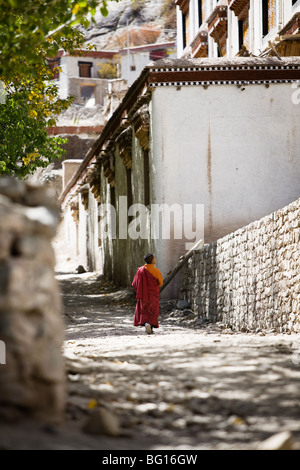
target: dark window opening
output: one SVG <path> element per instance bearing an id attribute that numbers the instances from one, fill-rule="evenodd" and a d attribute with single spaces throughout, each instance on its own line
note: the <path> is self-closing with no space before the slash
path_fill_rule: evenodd
<path id="1" fill-rule="evenodd" d="M 132 174 L 131 169 L 127 169 L 126 171 L 127 181 L 127 212 L 132 205 L 133 203 L 132 182 L 132 177 L 131 179 Z M 132 221 L 134 217 L 128 215 L 128 224 Z"/>
<path id="2" fill-rule="evenodd" d="M 202 4 L 202 0 L 198 0 L 198 18 L 199 28 L 202 25 L 203 21 L 203 13 Z"/>
<path id="3" fill-rule="evenodd" d="M 239 42 L 239 49 L 241 49 L 244 44 L 244 22 L 243 20 L 239 20 L 238 25 Z"/>
<path id="4" fill-rule="evenodd" d="M 144 202 L 145 206 L 149 206 L 150 204 L 150 175 L 149 154 L 148 150 L 145 150 L 144 153 Z"/>
<path id="5" fill-rule="evenodd" d="M 79 77 L 90 78 L 91 78 L 91 69 L 93 65 L 92 63 L 86 62 L 78 62 L 79 70 Z"/>
<path id="6" fill-rule="evenodd" d="M 269 0 L 262 0 L 262 30 L 263 36 L 266 36 L 269 32 Z"/>
<path id="7" fill-rule="evenodd" d="M 183 39 L 183 48 L 184 50 L 187 45 L 187 41 L 186 34 L 187 34 L 186 27 L 186 16 L 184 13 L 182 16 L 182 31 L 183 35 L 182 33 Z"/>
<path id="8" fill-rule="evenodd" d="M 83 103 L 88 103 L 92 105 L 96 104 L 95 103 L 95 86 L 93 85 L 82 85 L 84 86 L 80 86 L 80 98 Z"/>
<path id="9" fill-rule="evenodd" d="M 110 202 L 112 206 L 116 208 L 116 197 L 115 188 L 114 186 L 110 186 Z"/>

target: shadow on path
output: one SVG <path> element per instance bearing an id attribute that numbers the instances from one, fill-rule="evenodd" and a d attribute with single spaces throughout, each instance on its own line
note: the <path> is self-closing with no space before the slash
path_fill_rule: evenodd
<path id="1" fill-rule="evenodd" d="M 293 350 L 298 347 L 294 336 L 274 334 L 262 336 L 248 333 L 234 333 L 217 324 L 210 324 L 197 328 L 188 328 L 173 320 L 168 309 L 160 316 L 160 327 L 153 335 L 147 336 L 141 328 L 133 327 L 133 319 L 135 300 L 131 290 L 115 290 L 107 294 L 99 284 L 96 293 L 91 286 L 82 294 L 66 288 L 64 299 L 67 319 L 65 354 L 68 368 L 71 403 L 76 404 L 78 413 L 86 414 L 87 402 L 93 398 L 99 405 L 110 406 L 120 418 L 125 435 L 129 434 L 137 449 L 144 445 L 145 437 L 149 448 L 178 448 L 182 446 L 207 449 L 255 449 L 258 443 L 271 435 L 288 429 L 300 441 L 300 410 L 299 391 L 300 368 L 292 362 Z"/>
<path id="2" fill-rule="evenodd" d="M 161 303 L 160 328 L 152 335 L 147 335 L 144 330 L 133 326 L 135 299 L 131 289 L 120 289 L 94 274 L 88 273 L 82 275 L 58 275 L 64 306 L 65 332 L 64 354 L 66 362 L 67 389 L 65 422 L 57 429 L 37 429 L 30 424 L 14 428 L 13 435 L 1 427 L 0 449 L 32 449 L 173 450 L 192 449 L 219 450 L 254 450 L 260 442 L 272 435 L 286 430 L 292 433 L 296 444 L 300 443 L 300 409 L 299 392 L 300 366 L 293 359 L 295 353 L 300 351 L 298 335 L 237 333 L 227 329 L 223 325 L 207 323 L 201 326 L 194 322 L 191 327 L 173 312 L 174 303 Z M 117 437 L 87 434 L 81 430 L 91 413 L 101 407 L 107 408 L 119 421 L 121 430 Z"/>

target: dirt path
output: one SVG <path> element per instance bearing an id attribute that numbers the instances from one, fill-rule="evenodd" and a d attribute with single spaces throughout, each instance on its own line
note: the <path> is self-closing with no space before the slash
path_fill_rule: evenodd
<path id="1" fill-rule="evenodd" d="M 299 391 L 300 367 L 297 360 L 300 343 L 297 335 L 235 333 L 219 324 L 203 324 L 187 312 L 174 312 L 174 304 L 161 302 L 160 328 L 152 335 L 147 335 L 144 330 L 133 326 L 134 299 L 131 290 L 119 290 L 105 283 L 94 274 L 57 276 L 64 296 L 66 330 L 65 349 L 68 383 L 66 422 L 57 430 L 45 429 L 24 438 L 24 429 L 17 428 L 14 437 L 21 448 L 130 450 L 185 449 L 256 449 L 258 444 L 269 436 L 285 430 L 292 432 L 296 445 L 300 442 L 300 410 Z M 90 417 L 104 408 L 109 410 L 111 424 L 117 419 L 117 436 L 113 437 L 101 434 L 90 434 L 81 430 Z M 1 444 L 8 447 L 13 444 L 8 439 Z M 103 429 L 110 432 L 112 426 Z"/>

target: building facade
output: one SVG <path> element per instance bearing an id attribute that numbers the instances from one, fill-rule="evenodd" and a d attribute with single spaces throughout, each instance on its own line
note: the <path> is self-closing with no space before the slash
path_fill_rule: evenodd
<path id="1" fill-rule="evenodd" d="M 170 42 L 162 43 L 146 44 L 144 45 L 120 49 L 119 53 L 121 57 L 121 64 L 122 78 L 127 80 L 129 87 L 139 77 L 144 67 L 148 65 L 150 62 L 166 58 L 176 58 L 177 54 L 176 42 L 172 41 L 168 41 Z"/>
<path id="2" fill-rule="evenodd" d="M 47 62 L 54 73 L 54 78 L 57 82 L 59 90 L 59 95 L 61 99 L 65 99 L 72 95 L 75 96 L 75 103 L 87 107 L 91 107 L 104 104 L 104 100 L 107 94 L 107 84 L 108 80 L 100 78 L 98 73 L 100 64 L 109 62 L 114 58 L 117 53 L 116 51 L 89 51 L 75 52 L 71 54 L 61 50 L 56 57 Z"/>
<path id="3" fill-rule="evenodd" d="M 57 85 L 60 98 L 64 99 L 70 96 L 76 97 L 71 106 L 60 114 L 55 126 L 48 128 L 48 135 L 58 135 L 68 139 L 67 143 L 62 145 L 65 151 L 64 159 L 82 159 L 102 131 L 106 122 L 120 103 L 128 89 L 128 82 L 119 78 L 110 79 L 106 78 L 100 78 L 99 73 L 102 65 L 116 65 L 113 61 L 116 53 L 112 51 L 86 51 L 70 53 L 60 50 L 55 58 L 47 61 L 53 72 L 53 78 Z M 61 169 L 61 161 L 55 161 L 55 169 Z M 111 66 L 108 71 L 115 70 Z"/>
<path id="4" fill-rule="evenodd" d="M 61 196 L 67 235 L 66 246 L 75 264 L 82 264 L 88 269 L 97 269 L 120 284 L 130 285 L 137 266 L 142 263 L 145 252 L 154 251 L 164 277 L 171 270 L 188 247 L 203 237 L 206 244 L 212 242 L 290 203 L 299 197 L 300 158 L 299 153 L 300 92 L 297 83 L 300 79 L 300 58 L 258 58 L 242 57 L 230 59 L 166 59 L 149 64 L 127 93 L 98 138 L 65 186 Z M 166 296 L 176 296 L 177 283 L 176 278 L 165 291 Z"/>
<path id="5" fill-rule="evenodd" d="M 233 57 L 242 52 L 258 56 L 270 48 L 271 43 L 281 56 L 300 55 L 299 35 L 300 27 L 300 0 L 176 0 L 177 10 L 177 43 L 178 57 Z"/>

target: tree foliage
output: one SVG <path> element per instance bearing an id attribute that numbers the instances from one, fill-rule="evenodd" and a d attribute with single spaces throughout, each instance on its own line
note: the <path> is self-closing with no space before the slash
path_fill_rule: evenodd
<path id="1" fill-rule="evenodd" d="M 58 98 L 58 88 L 50 79 L 52 74 L 51 70 L 45 65 L 38 64 L 36 67 L 32 66 L 32 77 L 17 76 L 10 80 L 3 80 L 6 96 L 5 103 L 0 105 L 0 172 L 22 177 L 34 172 L 37 167 L 45 167 L 55 159 L 60 159 L 63 153 L 60 144 L 65 143 L 66 139 L 55 138 L 48 136 L 47 128 L 54 125 L 58 116 L 62 110 L 67 108 L 73 98 L 62 100 Z"/>
<path id="2" fill-rule="evenodd" d="M 114 79 L 118 78 L 118 64 L 120 67 L 119 60 L 118 63 L 114 60 L 112 60 L 106 63 L 99 63 L 98 66 L 98 74 L 99 78 L 108 79 Z"/>
<path id="3" fill-rule="evenodd" d="M 0 0 L 0 76 L 19 73 L 24 73 L 24 66 L 23 61 L 25 56 L 27 63 L 41 63 L 42 58 L 40 52 L 41 45 L 45 54 L 50 57 L 56 54 L 58 50 L 62 48 L 69 51 L 82 44 L 82 35 L 73 28 L 80 23 L 87 27 L 92 20 L 98 6 L 105 17 L 108 13 L 108 0 L 4 0 Z M 87 20 L 89 14 L 91 20 Z"/>
<path id="4" fill-rule="evenodd" d="M 58 87 L 53 79 L 53 73 L 47 65 L 48 59 L 54 57 L 60 49 L 71 52 L 82 47 L 84 40 L 83 35 L 75 27 L 80 24 L 87 27 L 99 7 L 102 15 L 106 16 L 108 12 L 108 1 L 120 1 L 113 0 L 0 0 L 0 78 L 5 90 L 5 99 L 0 105 L 0 173 L 7 173 L 22 177 L 34 172 L 37 167 L 45 167 L 55 159 L 60 158 L 63 152 L 60 146 L 65 141 L 57 137 L 50 137 L 47 132 L 48 128 L 54 126 L 61 111 L 67 108 L 72 101 L 72 97 L 62 101 L 58 96 Z"/>

